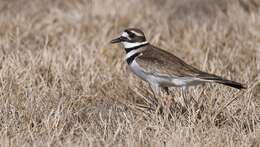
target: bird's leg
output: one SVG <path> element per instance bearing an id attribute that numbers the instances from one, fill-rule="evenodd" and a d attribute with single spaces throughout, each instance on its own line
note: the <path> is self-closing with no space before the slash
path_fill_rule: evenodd
<path id="1" fill-rule="evenodd" d="M 195 110 L 197 109 L 199 105 L 197 100 L 196 100 L 194 96 L 191 96 L 191 101 L 193 102 L 193 106 Z"/>
<path id="2" fill-rule="evenodd" d="M 156 92 L 154 88 L 150 83 L 149 86 L 153 94 L 153 98 L 156 99 Z"/>
<path id="3" fill-rule="evenodd" d="M 197 108 L 196 108 L 198 104 L 196 100 L 191 96 L 188 96 L 188 89 L 187 87 L 183 87 L 182 90 L 182 94 L 186 109 L 193 112 L 197 112 L 196 111 Z M 191 109 L 188 109 L 189 108 Z"/>
<path id="4" fill-rule="evenodd" d="M 185 86 L 186 87 L 182 87 L 181 90 L 181 96 L 185 107 L 186 107 L 187 109 L 190 104 L 190 98 L 188 98 L 187 87 Z"/>
<path id="5" fill-rule="evenodd" d="M 164 103 L 165 109 L 164 107 L 165 114 L 167 117 L 166 118 L 170 117 L 171 113 L 171 110 L 172 98 L 169 92 L 169 88 L 167 87 L 162 87 L 162 88 L 166 94 L 163 96 L 165 96 Z"/>
<path id="6" fill-rule="evenodd" d="M 155 104 L 155 108 L 157 108 L 159 103 L 157 97 L 156 99 L 156 95 L 160 94 L 159 93 L 159 90 L 157 86 L 152 84 L 149 84 L 149 86 L 153 94 L 153 98 L 150 99 L 150 100 L 154 107 Z"/>
<path id="7" fill-rule="evenodd" d="M 158 112 L 160 114 L 164 113 L 163 112 L 163 105 L 164 107 L 163 99 L 159 98 L 158 99 L 155 97 L 154 96 L 156 108 L 156 112 Z M 154 94 L 155 95 L 160 96 L 164 96 L 162 95 L 161 94 L 161 90 L 159 85 L 155 84 L 150 84 L 152 90 Z"/>

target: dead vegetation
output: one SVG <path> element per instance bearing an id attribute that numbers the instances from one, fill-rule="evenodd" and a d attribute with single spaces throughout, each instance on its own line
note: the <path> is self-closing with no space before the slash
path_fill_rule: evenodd
<path id="1" fill-rule="evenodd" d="M 257 0 L 185 0 L 181 1 L 173 0 L 145 0 L 141 1 L 133 0 L 126 1 L 106 0 L 78 0 L 74 1 L 66 0 L 43 0 L 39 1 L 19 0 L 1 0 L 0 5 L 0 138 L 1 146 L 170 146 L 259 146 L 260 134 L 260 81 L 259 77 L 260 63 L 260 23 L 259 4 Z M 118 46 L 113 46 L 108 42 L 126 27 L 137 27 L 143 29 L 151 43 L 168 50 L 198 68 L 247 84 L 248 90 L 240 91 L 220 85 L 206 85 L 191 89 L 189 95 L 197 99 L 204 109 L 199 115 L 195 113 L 184 114 L 174 110 L 170 119 L 149 111 L 142 112 L 136 105 L 145 103 L 143 98 L 149 96 L 148 86 L 130 73 L 123 59 L 124 51 Z M 174 99 L 179 99 L 180 90 L 172 88 L 171 95 Z"/>

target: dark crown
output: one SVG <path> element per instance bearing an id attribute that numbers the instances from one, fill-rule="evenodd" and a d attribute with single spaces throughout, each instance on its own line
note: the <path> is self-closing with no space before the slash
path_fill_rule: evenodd
<path id="1" fill-rule="evenodd" d="M 146 42 L 146 39 L 144 34 L 140 29 L 134 28 L 129 28 L 125 30 L 124 31 L 121 36 L 112 40 L 111 43 L 129 42 L 130 43 L 142 42 Z"/>

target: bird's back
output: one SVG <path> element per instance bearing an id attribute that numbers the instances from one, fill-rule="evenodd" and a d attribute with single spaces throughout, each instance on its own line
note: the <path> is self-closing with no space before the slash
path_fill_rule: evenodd
<path id="1" fill-rule="evenodd" d="M 149 45 L 146 46 L 142 52 L 142 54 L 136 58 L 136 62 L 144 69 L 148 72 L 155 74 L 170 75 L 168 76 L 184 77 L 186 76 L 191 77 L 195 77 L 204 73 L 194 67 L 189 65 L 182 60 L 176 56 L 168 52 L 149 44 Z"/>

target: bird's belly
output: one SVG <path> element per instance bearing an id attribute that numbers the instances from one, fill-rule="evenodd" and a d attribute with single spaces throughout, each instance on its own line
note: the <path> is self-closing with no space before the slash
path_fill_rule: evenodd
<path id="1" fill-rule="evenodd" d="M 169 87 L 173 86 L 176 87 L 191 86 L 196 85 L 201 83 L 201 81 L 196 80 L 192 78 L 182 77 L 175 77 L 168 75 L 157 75 L 150 73 L 145 72 L 145 70 L 138 65 L 135 61 L 133 61 L 130 66 L 130 68 L 137 76 L 146 81 L 152 84 L 155 84 L 164 87 Z"/>
<path id="2" fill-rule="evenodd" d="M 180 81 L 175 81 L 173 84 L 172 79 L 171 77 L 163 76 L 157 76 L 153 74 L 145 72 L 145 70 L 138 65 L 135 61 L 133 61 L 130 66 L 130 68 L 132 71 L 133 72 L 139 77 L 144 80 L 152 84 L 153 84 L 165 87 L 176 86 L 180 85 L 181 84 Z M 175 82 L 176 84 L 176 85 L 174 84 Z"/>
<path id="3" fill-rule="evenodd" d="M 149 77 L 149 81 L 152 81 L 152 83 L 156 83 L 161 86 L 164 87 L 178 87 L 189 86 L 193 86 L 197 85 L 201 83 L 202 82 L 191 78 L 181 77 L 164 76 L 150 75 Z"/>
<path id="4" fill-rule="evenodd" d="M 148 79 L 149 83 L 155 84 L 160 86 L 163 87 L 172 87 L 172 86 L 176 87 L 185 85 L 185 82 L 180 80 L 173 79 L 173 78 L 169 76 L 159 75 L 150 74 L 147 79 Z"/>

